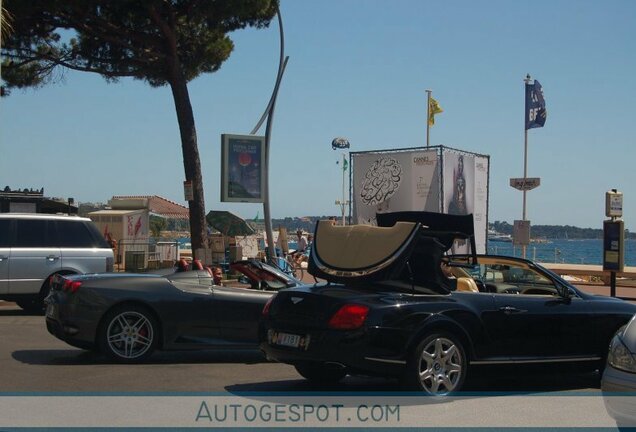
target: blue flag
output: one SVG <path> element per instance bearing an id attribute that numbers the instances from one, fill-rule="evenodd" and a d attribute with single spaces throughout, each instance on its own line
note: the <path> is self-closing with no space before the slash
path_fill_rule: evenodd
<path id="1" fill-rule="evenodd" d="M 544 126 L 547 116 L 547 111 L 545 107 L 545 102 L 541 85 L 536 79 L 533 84 L 526 84 L 525 105 L 525 112 L 526 116 L 525 121 L 525 130 Z"/>

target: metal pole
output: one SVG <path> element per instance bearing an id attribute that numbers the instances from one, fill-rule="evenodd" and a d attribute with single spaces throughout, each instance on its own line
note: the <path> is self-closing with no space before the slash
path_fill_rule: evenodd
<path id="1" fill-rule="evenodd" d="M 342 162 L 343 160 L 342 167 L 342 200 L 341 204 L 342 216 L 342 225 L 344 226 L 346 225 L 345 216 L 346 197 L 345 196 L 345 172 L 346 170 L 344 169 L 346 161 L 346 154 L 347 153 L 343 152 L 342 157 Z"/>
<path id="2" fill-rule="evenodd" d="M 610 296 L 612 297 L 616 297 L 616 272 L 612 271 L 611 273 L 610 271 Z"/>
<path id="3" fill-rule="evenodd" d="M 527 176 L 527 165 L 528 143 L 528 131 L 525 124 L 525 112 L 526 110 L 524 105 L 524 178 L 523 185 L 524 183 L 523 196 L 522 219 L 525 223 L 526 219 L 526 195 L 527 191 L 525 188 Z M 529 73 L 524 80 L 525 83 L 524 88 L 524 99 L 525 95 L 526 87 L 529 83 L 531 79 Z M 527 245 L 522 245 L 522 257 L 526 259 L 526 253 Z"/>
<path id="4" fill-rule="evenodd" d="M 271 97 L 267 107 L 260 120 L 250 134 L 255 134 L 260 128 L 267 115 L 267 120 L 265 138 L 265 165 L 266 173 L 263 188 L 263 204 L 265 228 L 265 233 L 268 245 L 267 252 L 268 260 L 272 262 L 276 258 L 270 209 L 269 188 L 269 155 L 271 131 L 271 125 L 277 96 L 280 85 L 289 57 L 284 57 L 284 33 L 282 19 L 279 8 L 276 10 L 279 25 L 280 37 L 280 49 L 279 66 L 275 86 Z"/>
<path id="5" fill-rule="evenodd" d="M 430 116 L 430 103 L 432 90 L 426 90 L 427 96 L 427 111 L 426 126 L 427 124 L 426 133 L 426 146 L 428 149 L 430 142 L 430 122 L 429 124 Z"/>

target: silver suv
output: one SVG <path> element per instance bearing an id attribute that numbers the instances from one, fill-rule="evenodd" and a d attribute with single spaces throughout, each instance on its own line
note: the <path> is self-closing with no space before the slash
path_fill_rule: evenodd
<path id="1" fill-rule="evenodd" d="M 112 272 L 114 263 L 113 251 L 90 219 L 73 216 L 42 214 L 30 214 L 4 213 L 0 216 L 0 300 L 14 301 L 25 310 L 39 312 L 43 311 L 43 300 L 49 292 L 49 278 L 55 274 L 70 274 Z"/>

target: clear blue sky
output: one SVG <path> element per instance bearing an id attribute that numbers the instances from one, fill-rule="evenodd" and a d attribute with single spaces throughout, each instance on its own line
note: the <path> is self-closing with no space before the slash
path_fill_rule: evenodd
<path id="1" fill-rule="evenodd" d="M 489 221 L 521 219 L 522 194 L 509 186 L 509 178 L 523 175 L 523 79 L 528 72 L 542 84 L 549 114 L 545 127 L 529 131 L 529 177 L 541 177 L 543 185 L 528 194 L 528 218 L 535 224 L 563 224 L 600 228 L 604 215 L 604 191 L 615 187 L 624 192 L 624 213 L 627 227 L 636 230 L 636 137 L 636 2 L 629 0 L 540 0 L 532 2 L 455 0 L 443 2 L 424 0 L 280 0 L 289 62 L 278 100 L 271 147 L 271 209 L 274 217 L 339 214 L 334 202 L 341 194 L 341 172 L 336 162 L 341 156 L 329 146 L 334 136 L 347 136 L 354 151 L 425 146 L 426 88 L 444 108 L 431 131 L 431 143 L 491 155 Z M 66 72 L 64 82 L 36 90 L 16 91 L 0 102 L 0 187 L 44 188 L 47 196 L 73 197 L 78 201 L 106 202 L 112 195 L 160 195 L 183 204 L 183 167 L 176 115 L 169 87 L 154 89 L 142 82 L 124 78 L 117 84 L 108 84 L 98 75 Z M 263 214 L 261 205 L 220 203 L 220 134 L 225 133 L 249 133 L 261 115 L 272 91 L 278 59 L 278 28 L 275 21 L 267 30 L 242 30 L 232 34 L 236 49 L 218 73 L 202 75 L 188 85 L 195 115 L 204 182 L 206 209 L 230 209 L 247 218 Z"/>

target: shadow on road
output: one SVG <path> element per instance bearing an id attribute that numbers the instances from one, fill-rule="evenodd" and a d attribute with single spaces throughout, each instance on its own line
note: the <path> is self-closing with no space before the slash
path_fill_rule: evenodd
<path id="1" fill-rule="evenodd" d="M 513 370 L 472 370 L 462 390 L 461 396 L 465 393 L 469 398 L 478 394 L 528 394 L 561 391 L 596 391 L 600 388 L 598 372 L 589 372 L 565 373 L 544 368 L 517 368 Z M 341 382 L 337 384 L 320 384 L 312 383 L 299 376 L 297 380 L 247 383 L 228 386 L 224 389 L 230 393 L 253 392 L 325 392 L 329 393 L 338 392 L 366 393 L 371 392 L 388 392 L 405 393 L 398 379 L 388 379 L 353 376 L 348 376 Z"/>
<path id="2" fill-rule="evenodd" d="M 253 350 L 205 350 L 201 351 L 187 351 L 159 352 L 155 353 L 141 365 L 186 364 L 224 363 L 237 364 L 254 364 L 267 362 L 259 351 Z M 12 356 L 15 360 L 25 364 L 34 365 L 49 365 L 53 366 L 66 365 L 92 365 L 101 364 L 108 365 L 117 363 L 97 352 L 74 349 L 62 349 L 52 350 L 22 350 L 13 352 Z"/>
<path id="3" fill-rule="evenodd" d="M 0 309 L 0 317 L 5 316 L 39 316 L 43 317 L 43 313 L 28 312 L 16 306 L 10 307 L 2 306 Z"/>

